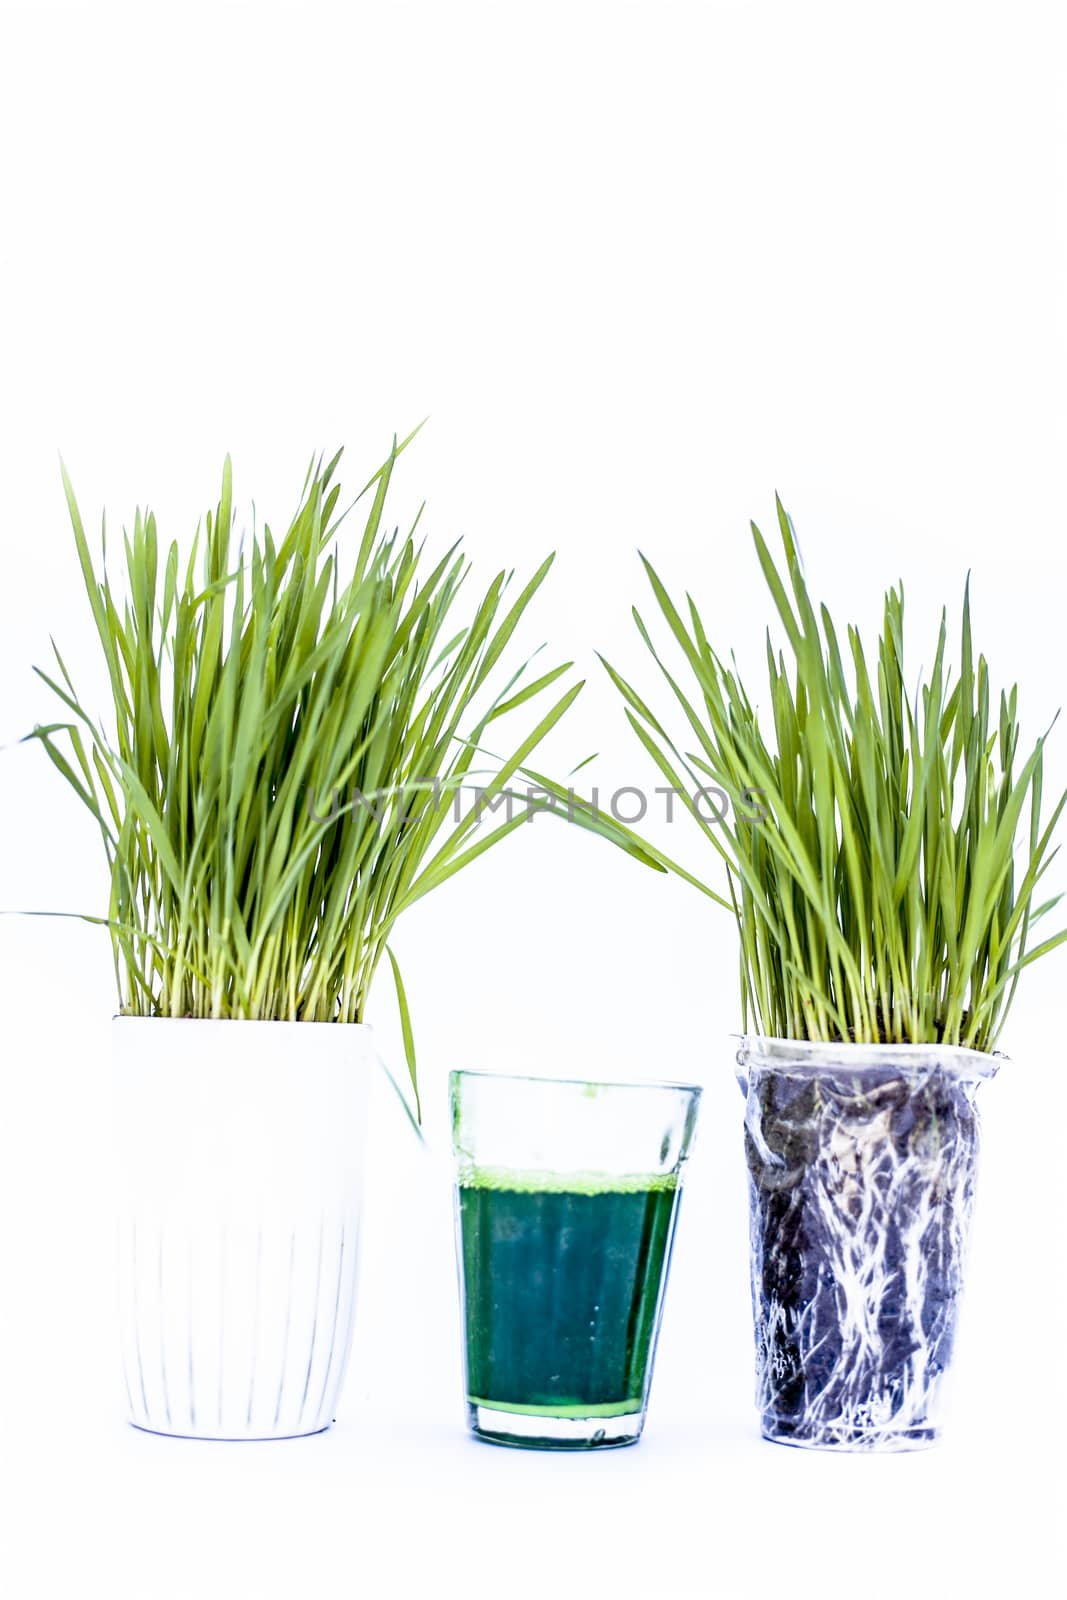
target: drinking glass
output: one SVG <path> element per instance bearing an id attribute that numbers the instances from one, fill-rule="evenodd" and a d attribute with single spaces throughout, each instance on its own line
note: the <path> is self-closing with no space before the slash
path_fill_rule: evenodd
<path id="1" fill-rule="evenodd" d="M 700 1095 L 696 1086 L 670 1083 L 606 1083 L 455 1070 L 450 1077 L 457 1247 L 464 1328 L 465 1387 L 470 1431 L 486 1441 L 534 1448 L 583 1449 L 636 1443 L 643 1427 L 685 1162 L 690 1150 Z"/>

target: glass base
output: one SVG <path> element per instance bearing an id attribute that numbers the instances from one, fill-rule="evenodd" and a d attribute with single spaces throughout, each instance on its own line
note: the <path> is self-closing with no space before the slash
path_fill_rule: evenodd
<path id="1" fill-rule="evenodd" d="M 896 1432 L 887 1430 L 850 1431 L 844 1428 L 802 1431 L 795 1422 L 786 1422 L 764 1415 L 761 1421 L 761 1437 L 769 1442 L 790 1447 L 827 1452 L 871 1454 L 900 1453 L 928 1449 L 937 1444 L 940 1438 L 939 1429 L 929 1425 L 919 1425 Z"/>
<path id="2" fill-rule="evenodd" d="M 547 1408 L 528 1408 L 519 1412 L 468 1400 L 468 1422 L 472 1435 L 486 1442 L 521 1448 L 556 1450 L 583 1450 L 620 1447 L 635 1444 L 640 1437 L 644 1420 L 644 1408 L 613 1415 L 579 1415 L 554 1413 Z"/>

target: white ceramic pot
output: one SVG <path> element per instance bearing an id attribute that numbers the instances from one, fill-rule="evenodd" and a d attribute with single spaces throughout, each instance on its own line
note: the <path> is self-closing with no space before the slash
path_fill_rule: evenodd
<path id="1" fill-rule="evenodd" d="M 354 1317 L 369 1070 L 377 1057 L 368 1025 L 123 1018 L 113 1024 L 117 1100 L 121 1340 L 130 1421 L 142 1429 L 194 1438 L 265 1439 L 310 1434 L 330 1426 L 345 1373 Z"/>

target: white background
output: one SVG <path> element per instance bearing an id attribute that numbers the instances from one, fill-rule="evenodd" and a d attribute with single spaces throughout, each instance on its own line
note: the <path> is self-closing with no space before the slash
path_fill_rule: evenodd
<path id="1" fill-rule="evenodd" d="M 97 670 L 56 467 L 62 449 L 89 522 L 106 503 L 116 528 L 149 499 L 166 533 L 188 538 L 232 451 L 239 502 L 278 524 L 290 514 L 311 452 L 345 443 L 353 489 L 380 463 L 393 433 L 432 416 L 398 473 L 393 517 L 404 522 L 424 496 L 434 549 L 461 533 L 482 577 L 560 552 L 530 627 L 590 682 L 553 752 L 558 773 L 595 748 L 601 789 L 655 781 L 591 652 L 600 647 L 662 701 L 628 615 L 645 596 L 636 547 L 699 598 L 709 630 L 759 676 L 766 606 L 746 519 L 770 526 L 777 487 L 796 520 L 813 589 L 869 627 L 885 584 L 905 579 L 916 677 L 945 602 L 956 627 L 965 571 L 972 569 L 976 630 L 998 683 L 1018 680 L 1028 736 L 1048 725 L 1062 699 L 1067 235 L 1063 45 L 1056 5 L 662 4 L 167 6 L 4 9 L 0 38 L 0 746 L 54 712 L 29 666 L 46 663 L 50 631 L 86 685 Z M 915 1595 L 1061 1592 L 1063 1296 L 1064 954 L 1029 974 L 1003 1045 L 1015 1059 L 985 1091 L 985 1155 L 951 1433 L 936 1453 L 874 1460 L 803 1455 L 759 1443 L 752 1414 L 744 1177 L 729 1035 L 739 1024 L 730 921 L 695 894 L 543 819 L 416 910 L 397 937 L 417 1026 L 431 1151 L 422 1154 L 380 1096 L 355 1357 L 335 1430 L 314 1440 L 257 1446 L 197 1445 L 142 1436 L 122 1425 L 114 1360 L 108 1138 L 110 963 L 104 936 L 76 922 L 0 918 L 0 1587 L 19 1600 L 104 1593 L 118 1600 L 290 1595 Z M 571 1459 L 481 1448 L 463 1435 L 444 1112 L 446 1070 L 459 1066 L 687 1078 L 706 1084 L 645 1438 L 636 1450 Z M 0 907 L 96 911 L 105 899 L 93 831 L 35 746 L 0 751 Z M 664 846 L 711 872 L 689 829 L 649 824 Z M 372 1019 L 399 1060 L 394 1003 L 383 979 Z M 1067 782 L 1067 728 L 1055 731 L 1048 788 Z"/>

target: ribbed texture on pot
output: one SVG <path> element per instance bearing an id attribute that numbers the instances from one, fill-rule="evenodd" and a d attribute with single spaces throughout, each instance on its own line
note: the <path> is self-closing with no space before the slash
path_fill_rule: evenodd
<path id="1" fill-rule="evenodd" d="M 173 1225 L 167 1235 L 149 1222 L 126 1218 L 120 1248 L 123 1372 L 131 1419 L 140 1427 L 165 1433 L 229 1439 L 283 1437 L 319 1431 L 333 1420 L 349 1347 L 355 1304 L 358 1220 L 323 1217 L 317 1230 L 217 1232 L 213 1237 L 196 1236 Z"/>
<path id="2" fill-rule="evenodd" d="M 144 1429 L 192 1437 L 224 1439 L 276 1438 L 316 1432 L 332 1422 L 345 1372 L 355 1311 L 367 1073 L 373 1050 L 363 1026 L 118 1020 L 115 1030 L 120 1170 L 119 1263 L 122 1363 L 130 1420 Z"/>

